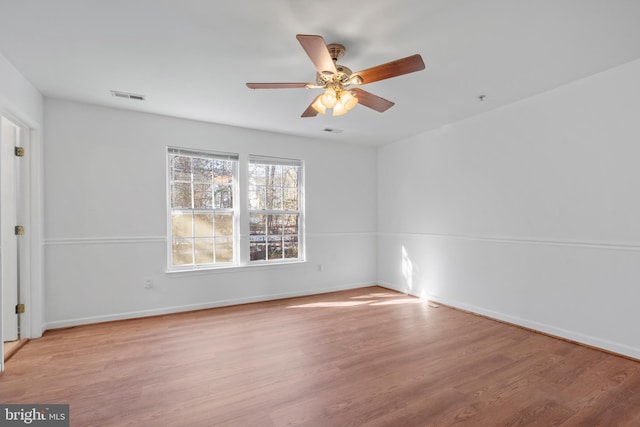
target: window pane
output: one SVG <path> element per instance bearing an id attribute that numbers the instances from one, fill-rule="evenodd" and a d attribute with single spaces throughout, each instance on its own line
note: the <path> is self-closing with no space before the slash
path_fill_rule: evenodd
<path id="1" fill-rule="evenodd" d="M 178 209 L 188 209 L 192 208 L 192 204 L 191 183 L 173 183 L 171 186 L 171 208 Z"/>
<path id="2" fill-rule="evenodd" d="M 215 208 L 233 208 L 232 189 L 231 185 L 225 184 L 221 185 L 215 185 Z"/>
<path id="3" fill-rule="evenodd" d="M 284 198 L 283 202 L 285 210 L 298 210 L 298 192 L 297 188 L 284 188 Z"/>
<path id="4" fill-rule="evenodd" d="M 193 217 L 191 212 L 173 212 L 171 217 L 172 219 L 172 237 L 191 237 L 192 235 Z"/>
<path id="5" fill-rule="evenodd" d="M 251 237 L 250 244 L 250 260 L 253 261 L 262 260 L 266 260 L 266 248 L 265 237 Z"/>
<path id="6" fill-rule="evenodd" d="M 210 209 L 213 207 L 212 202 L 212 184 L 194 184 L 194 209 Z"/>
<path id="7" fill-rule="evenodd" d="M 284 239 L 284 258 L 298 258 L 298 236 L 286 236 Z"/>
<path id="8" fill-rule="evenodd" d="M 270 186 L 282 186 L 283 179 L 282 174 L 282 165 L 266 165 L 266 184 Z"/>
<path id="9" fill-rule="evenodd" d="M 250 235 L 266 235 L 266 215 L 260 214 L 251 214 L 250 219 Z"/>
<path id="10" fill-rule="evenodd" d="M 249 173 L 249 185 L 265 185 L 265 165 L 261 165 L 250 163 L 248 171 Z"/>
<path id="11" fill-rule="evenodd" d="M 267 222 L 267 230 L 269 236 L 281 236 L 283 231 L 283 215 L 268 215 Z"/>
<path id="12" fill-rule="evenodd" d="M 221 238 L 215 238 L 215 262 L 233 262 L 233 241 L 232 237 L 223 237 Z"/>
<path id="13" fill-rule="evenodd" d="M 170 162 L 172 174 L 171 179 L 175 181 L 191 181 L 191 157 L 180 156 L 174 155 L 176 156 L 171 156 L 171 160 Z"/>
<path id="14" fill-rule="evenodd" d="M 195 264 L 210 264 L 214 262 L 213 238 L 195 238 Z"/>
<path id="15" fill-rule="evenodd" d="M 298 187 L 298 173 L 299 167 L 295 166 L 283 166 L 283 187 Z"/>
<path id="16" fill-rule="evenodd" d="M 283 234 L 288 235 L 298 235 L 298 215 L 283 215 L 283 223 L 284 229 Z"/>
<path id="17" fill-rule="evenodd" d="M 268 259 L 278 259 L 283 257 L 282 246 L 282 237 L 276 237 L 268 236 L 268 244 L 267 248 L 268 254 Z"/>
<path id="18" fill-rule="evenodd" d="M 193 263 L 193 245 L 191 239 L 173 239 L 172 244 L 172 265 L 187 265 Z"/>
<path id="19" fill-rule="evenodd" d="M 227 214 L 217 213 L 215 216 L 215 236 L 233 236 L 233 214 Z"/>
<path id="20" fill-rule="evenodd" d="M 213 237 L 213 223 L 214 215 L 210 213 L 194 213 L 194 237 Z"/>
<path id="21" fill-rule="evenodd" d="M 282 210 L 282 201 L 283 195 L 281 187 L 268 187 L 267 190 L 266 209 L 275 210 Z"/>
<path id="22" fill-rule="evenodd" d="M 234 172 L 233 167 L 234 162 L 230 161 L 222 160 L 215 160 L 213 163 L 215 174 L 215 182 L 219 184 L 231 184 L 233 181 L 233 176 Z"/>
<path id="23" fill-rule="evenodd" d="M 266 205 L 266 186 L 258 186 L 256 187 L 249 187 L 249 205 L 250 209 L 254 210 L 258 210 L 265 209 Z"/>
<path id="24" fill-rule="evenodd" d="M 193 158 L 192 162 L 193 182 L 203 182 L 207 183 L 212 181 L 213 177 L 213 159 L 197 158 Z"/>

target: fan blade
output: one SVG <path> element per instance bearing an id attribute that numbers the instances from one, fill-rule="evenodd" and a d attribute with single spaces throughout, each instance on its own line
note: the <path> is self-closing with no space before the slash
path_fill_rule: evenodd
<path id="1" fill-rule="evenodd" d="M 327 48 L 327 46 L 323 38 L 318 35 L 306 35 L 298 34 L 296 37 L 299 42 L 302 46 L 320 74 L 324 72 L 330 72 L 336 75 L 337 71 L 335 65 Z"/>
<path id="2" fill-rule="evenodd" d="M 318 95 L 311 103 L 307 108 L 302 114 L 301 117 L 314 117 L 318 115 L 318 111 L 313 108 L 312 106 L 321 95 Z"/>
<path id="3" fill-rule="evenodd" d="M 271 89 L 292 88 L 306 88 L 307 83 L 246 83 L 246 87 L 253 89 Z"/>
<path id="4" fill-rule="evenodd" d="M 354 88 L 349 91 L 354 92 L 359 104 L 380 112 L 383 112 L 392 107 L 395 103 L 358 88 Z"/>
<path id="5" fill-rule="evenodd" d="M 411 56 L 380 65 L 361 71 L 353 73 L 353 76 L 359 76 L 362 80 L 361 84 L 365 84 L 390 78 L 418 71 L 425 69 L 425 65 L 420 54 Z"/>

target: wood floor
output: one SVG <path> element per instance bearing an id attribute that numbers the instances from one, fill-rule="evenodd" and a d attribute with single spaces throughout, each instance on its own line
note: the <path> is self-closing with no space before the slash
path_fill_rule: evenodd
<path id="1" fill-rule="evenodd" d="M 4 342 L 4 360 L 5 362 L 11 358 L 28 340 L 26 339 L 19 339 L 12 341 Z"/>
<path id="2" fill-rule="evenodd" d="M 445 307 L 435 308 L 423 301 L 377 287 L 322 295 L 49 331 L 41 339 L 29 341 L 6 365 L 6 372 L 0 378 L 0 403 L 70 403 L 71 426 L 361 426 L 640 426 L 640 363 Z"/>

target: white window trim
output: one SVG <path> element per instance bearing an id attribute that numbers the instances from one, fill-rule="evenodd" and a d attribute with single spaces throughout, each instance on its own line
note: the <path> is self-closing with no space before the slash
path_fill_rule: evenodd
<path id="1" fill-rule="evenodd" d="M 247 224 L 247 232 L 246 245 L 247 255 L 247 263 L 252 266 L 269 265 L 277 265 L 302 262 L 306 261 L 305 244 L 305 201 L 304 197 L 305 181 L 305 169 L 304 160 L 272 156 L 256 155 L 250 154 L 246 162 L 246 168 L 247 172 L 245 190 L 246 209 L 245 213 L 246 217 L 242 222 Z M 249 184 L 248 181 L 248 169 L 249 165 L 252 161 L 256 163 L 296 166 L 300 167 L 300 172 L 298 176 L 298 208 L 297 212 L 299 216 L 298 233 L 298 256 L 295 258 L 282 258 L 270 260 L 250 260 L 250 255 L 249 251 L 250 245 L 250 240 L 249 219 L 252 211 L 249 206 L 248 193 Z M 266 210 L 259 210 L 265 214 L 287 214 L 286 210 Z"/>
<path id="2" fill-rule="evenodd" d="M 240 202 L 239 193 L 239 181 L 240 157 L 238 153 L 219 152 L 199 149 L 189 149 L 171 146 L 167 146 L 165 152 L 166 165 L 165 169 L 166 173 L 166 183 L 165 187 L 166 197 L 166 225 L 167 245 L 166 264 L 168 273 L 177 272 L 184 272 L 206 270 L 234 267 L 240 265 L 240 253 L 239 248 L 240 244 L 239 233 L 239 217 L 240 210 L 238 206 Z M 234 221 L 233 224 L 233 261 L 228 263 L 171 265 L 173 240 L 171 215 L 172 211 L 171 202 L 171 166 L 169 162 L 170 154 L 176 154 L 197 157 L 207 157 L 226 160 L 232 160 L 236 162 L 236 166 L 234 169 L 232 189 L 233 199 L 233 208 L 217 209 L 221 211 L 233 212 Z M 213 210 L 203 209 L 202 212 L 210 212 Z M 199 211 L 194 208 L 194 212 Z"/>
<path id="3" fill-rule="evenodd" d="M 172 276 L 196 273 L 235 271 L 246 269 L 258 270 L 268 268 L 283 267 L 306 263 L 305 196 L 305 178 L 306 172 L 304 160 L 258 155 L 247 155 L 225 152 L 220 152 L 203 149 L 190 149 L 172 146 L 167 146 L 165 152 L 166 170 L 166 181 L 165 190 L 166 194 L 167 242 L 166 254 L 167 268 L 165 272 Z M 234 263 L 227 263 L 201 265 L 171 266 L 172 235 L 171 224 L 171 203 L 170 182 L 171 184 L 169 157 L 170 150 L 188 155 L 207 154 L 217 156 L 237 156 L 234 159 L 238 162 L 234 177 L 233 193 L 234 197 Z M 251 158 L 286 162 L 289 161 L 301 167 L 301 172 L 299 178 L 299 214 L 298 247 L 298 257 L 289 259 L 263 260 L 250 261 L 250 241 L 249 222 L 250 214 L 248 192 L 248 176 L 249 162 Z"/>

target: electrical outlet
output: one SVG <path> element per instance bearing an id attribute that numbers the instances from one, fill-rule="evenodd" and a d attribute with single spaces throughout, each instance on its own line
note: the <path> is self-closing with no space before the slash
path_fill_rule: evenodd
<path id="1" fill-rule="evenodd" d="M 146 278 L 148 279 L 145 279 L 144 288 L 148 290 L 153 288 L 153 283 L 151 279 L 150 278 Z"/>

